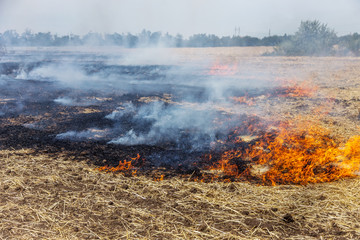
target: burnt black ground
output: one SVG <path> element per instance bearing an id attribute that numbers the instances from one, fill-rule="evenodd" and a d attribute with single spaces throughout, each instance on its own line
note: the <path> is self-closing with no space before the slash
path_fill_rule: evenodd
<path id="1" fill-rule="evenodd" d="M 2 113 L 0 117 L 0 148 L 14 150 L 29 148 L 42 152 L 54 155 L 61 153 L 67 153 L 72 160 L 85 160 L 90 163 L 101 166 L 106 165 L 115 166 L 122 160 L 127 160 L 139 154 L 144 159 L 154 160 L 156 156 L 172 156 L 176 158 L 173 162 L 153 163 L 149 160 L 146 167 L 151 168 L 151 166 L 176 168 L 176 165 L 181 165 L 180 171 L 189 172 L 189 166 L 184 167 L 184 161 L 192 157 L 198 158 L 202 153 L 193 153 L 189 154 L 180 150 L 169 150 L 166 146 L 140 145 L 128 146 L 108 143 L 110 137 L 99 140 L 84 140 L 78 141 L 57 139 L 55 135 L 69 131 L 83 131 L 89 128 L 97 128 L 101 129 L 112 128 L 115 123 L 105 117 L 124 102 L 132 101 L 137 106 L 139 98 L 148 95 L 118 93 L 114 91 L 104 93 L 100 91 L 86 91 L 62 88 L 57 86 L 55 82 L 34 80 L 16 79 L 10 78 L 3 81 L 0 93 L 0 109 Z M 71 94 L 79 99 L 106 98 L 106 101 L 96 101 L 94 105 L 78 106 L 65 106 L 53 101 L 64 95 Z M 12 73 L 12 69 L 4 69 L 2 73 Z"/>
<path id="2" fill-rule="evenodd" d="M 142 144 L 130 146 L 107 143 L 118 133 L 114 132 L 100 140 L 84 139 L 77 140 L 65 139 L 57 139 L 57 134 L 72 131 L 84 131 L 90 128 L 107 129 L 114 129 L 115 122 L 105 117 L 124 102 L 130 101 L 137 105 L 145 104 L 138 101 L 140 97 L 146 96 L 153 97 L 157 95 L 122 94 L 118 95 L 114 92 L 105 94 L 98 92 L 56 88 L 55 83 L 33 80 L 10 80 L 5 83 L 0 91 L 0 95 L 3 100 L 0 106 L 4 113 L 0 118 L 0 148 L 14 150 L 29 148 L 41 153 L 46 153 L 55 156 L 60 153 L 68 155 L 69 159 L 81 161 L 86 160 L 89 164 L 102 165 L 117 166 L 120 161 L 127 160 L 136 157 L 138 153 L 142 157 L 136 164 L 147 174 L 154 170 L 162 169 L 165 176 L 169 177 L 178 174 L 192 174 L 195 178 L 200 171 L 197 165 L 207 151 L 188 151 L 186 147 L 186 139 L 183 147 L 174 147 L 174 143 L 168 142 L 157 145 L 150 145 Z M 53 101 L 55 99 L 71 91 L 80 99 L 87 99 L 95 96 L 106 98 L 106 101 L 100 101 L 93 105 L 83 106 L 64 106 Z M 128 125 L 129 129 L 133 127 L 131 122 L 127 122 L 124 118 L 124 125 Z M 226 137 L 225 133 L 218 137 Z"/>
<path id="3" fill-rule="evenodd" d="M 125 145 L 109 143 L 109 141 L 132 129 L 146 129 L 149 120 L 135 119 L 124 117 L 120 119 L 121 129 L 116 126 L 120 122 L 111 120 L 105 117 L 124 104 L 130 102 L 136 107 L 144 105 L 140 98 L 158 98 L 164 100 L 164 96 L 171 96 L 172 101 L 184 101 L 196 103 L 208 102 L 209 92 L 204 87 L 184 84 L 177 81 L 178 76 L 174 73 L 174 66 L 160 65 L 108 65 L 103 62 L 83 59 L 79 62 L 71 62 L 84 73 L 86 77 L 90 79 L 95 76 L 104 80 L 104 86 L 98 87 L 94 86 L 88 87 L 86 83 L 80 86 L 65 84 L 57 79 L 38 76 L 35 80 L 30 73 L 35 69 L 59 63 L 61 59 L 54 58 L 34 62 L 12 61 L 0 63 L 0 149 L 17 149 L 30 148 L 37 151 L 55 155 L 60 153 L 68 155 L 71 160 L 85 160 L 90 163 L 100 166 L 106 165 L 117 166 L 120 161 L 127 160 L 136 157 L 138 153 L 141 157 L 136 164 L 146 172 L 155 169 L 165 169 L 165 175 L 172 175 L 176 173 L 197 175 L 199 171 L 199 163 L 204 164 L 201 157 L 210 151 L 210 138 L 205 134 L 199 134 L 198 141 L 204 142 L 204 148 L 198 149 L 191 149 L 191 136 L 193 129 L 176 129 L 175 134 L 179 139 L 168 138 L 157 144 L 139 144 Z M 59 139 L 56 135 L 72 131 L 81 132 L 89 129 L 110 130 L 106 135 L 98 139 L 85 138 L 77 139 Z M 240 96 L 250 94 L 264 94 L 265 90 L 253 89 L 229 89 L 228 94 Z M 116 75 L 119 80 L 119 85 L 111 87 L 112 82 L 108 87 L 105 79 L 112 78 Z M 230 133 L 218 131 L 216 138 L 226 140 Z M 207 76 L 182 74 L 181 78 L 203 78 Z M 65 99 L 70 97 L 73 102 L 69 103 L 60 103 L 57 99 Z M 227 119 L 226 115 L 219 113 L 220 118 Z M 242 116 L 240 122 L 248 117 Z M 165 108 L 169 103 L 164 101 Z M 137 91 L 140 85 L 142 91 Z M 174 84 L 169 83 L 174 80 Z"/>

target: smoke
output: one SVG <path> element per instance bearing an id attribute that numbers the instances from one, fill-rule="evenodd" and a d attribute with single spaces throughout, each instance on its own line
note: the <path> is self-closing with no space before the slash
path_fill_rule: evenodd
<path id="1" fill-rule="evenodd" d="M 127 55 L 120 59 L 113 59 L 113 61 L 108 61 L 111 65 L 111 63 L 123 65 L 176 65 L 179 61 L 179 57 L 172 49 L 166 48 L 165 43 L 159 43 L 159 45 L 151 48 L 147 48 L 133 49 L 126 54 Z"/>
<path id="2" fill-rule="evenodd" d="M 19 100 L 11 99 L 5 99 L 5 101 L 1 101 L 1 95 L 0 98 L 0 117 L 4 116 L 7 114 L 15 114 L 19 112 L 22 112 L 24 108 L 24 104 Z"/>
<path id="3" fill-rule="evenodd" d="M 61 105 L 68 106 L 92 106 L 97 105 L 102 101 L 97 100 L 96 98 L 92 99 L 85 97 L 87 98 L 81 97 L 74 97 L 76 98 L 68 97 L 60 97 L 55 99 L 54 98 L 54 102 Z"/>
<path id="4" fill-rule="evenodd" d="M 4 82 L 13 82 L 15 92 L 16 81 L 25 83 L 34 81 L 42 88 L 29 90 L 27 95 L 20 95 L 25 107 L 28 102 L 38 102 L 42 95 L 45 102 L 49 100 L 57 105 L 70 106 L 105 106 L 107 102 L 99 99 L 111 99 L 113 110 L 106 106 L 107 111 L 113 111 L 101 120 L 113 122 L 111 126 L 94 123 L 85 125 L 56 135 L 56 139 L 61 140 L 69 139 L 74 141 L 99 140 L 105 141 L 110 144 L 133 145 L 145 144 L 163 146 L 168 149 L 179 149 L 192 152 L 208 149 L 212 143 L 222 138 L 235 124 L 231 118 L 236 118 L 248 110 L 236 109 L 236 115 L 231 115 L 226 109 L 234 108 L 230 96 L 243 96 L 246 92 L 257 93 L 275 84 L 269 80 L 270 73 L 264 70 L 259 73 L 258 66 L 252 63 L 240 62 L 233 63 L 230 67 L 223 63 L 214 61 L 218 57 L 209 55 L 208 59 L 204 60 L 196 56 L 192 59 L 187 59 L 189 53 L 182 54 L 171 49 L 158 48 L 150 49 L 115 49 L 111 51 L 105 47 L 103 52 L 96 48 L 77 49 L 65 48 L 45 50 L 29 50 L 11 54 L 6 57 L 16 63 L 3 68 L 1 73 L 9 79 Z M 128 104 L 121 100 L 117 103 L 112 97 L 129 95 Z M 38 125 L 25 125 L 30 128 L 38 127 Z M 23 56 L 25 55 L 29 56 L 24 63 Z"/>
<path id="5" fill-rule="evenodd" d="M 163 102 L 156 101 L 137 107 L 130 103 L 126 104 L 125 108 L 117 110 L 105 117 L 117 123 L 117 127 L 126 130 L 121 136 L 110 141 L 109 143 L 129 145 L 146 144 L 154 145 L 157 144 L 170 144 L 177 148 L 192 150 L 198 150 L 215 140 L 216 129 L 214 123 L 216 113 L 210 109 L 199 110 L 181 106 L 173 106 L 167 105 Z M 131 122 L 131 129 L 127 130 L 126 127 L 121 124 L 125 122 Z"/>
<path id="6" fill-rule="evenodd" d="M 83 131 L 78 131 L 80 132 L 74 131 L 70 131 L 56 135 L 56 139 L 61 140 L 69 139 L 75 141 L 94 140 L 101 140 L 105 138 L 108 133 L 108 130 L 104 129 L 106 130 L 101 129 L 94 128 Z"/>
<path id="7" fill-rule="evenodd" d="M 79 67 L 75 65 L 67 63 L 61 63 L 59 64 L 53 63 L 47 65 L 36 68 L 32 70 L 27 74 L 22 71 L 19 77 L 27 79 L 34 79 L 46 81 L 54 81 L 63 87 L 67 87 L 79 89 L 96 87 L 102 84 L 97 83 L 99 79 L 92 77 L 88 75 Z"/>
<path id="8" fill-rule="evenodd" d="M 74 103 L 76 102 L 72 99 L 67 97 L 62 97 L 64 98 L 58 98 L 54 100 L 54 102 L 64 105 L 70 106 L 74 106 L 78 105 Z"/>
<path id="9" fill-rule="evenodd" d="M 105 52 L 101 52 L 97 49 L 89 48 L 81 50 L 68 48 L 67 51 L 38 51 L 20 52 L 19 57 L 23 55 L 32 56 L 26 58 L 27 63 L 15 56 L 9 56 L 20 63 L 11 67 L 11 74 L 15 79 L 24 80 L 34 80 L 54 83 L 57 88 L 65 88 L 88 91 L 93 90 L 103 90 L 108 92 L 114 90 L 125 93 L 133 93 L 148 94 L 159 92 L 181 95 L 180 98 L 192 101 L 198 101 L 200 94 L 203 101 L 226 98 L 230 92 L 241 91 L 246 88 L 254 88 L 268 86 L 270 81 L 258 78 L 254 80 L 252 76 L 260 76 L 258 69 L 248 70 L 246 64 L 232 66 L 239 69 L 232 77 L 227 72 L 214 75 L 211 69 L 214 56 L 210 56 L 207 60 L 195 60 L 184 59 L 184 55 L 178 53 L 171 49 L 160 48 L 138 49 L 116 49 L 112 52 L 105 48 Z M 64 104 L 71 104 L 72 96 L 61 96 L 56 102 Z M 263 72 L 264 77 L 269 73 Z"/>

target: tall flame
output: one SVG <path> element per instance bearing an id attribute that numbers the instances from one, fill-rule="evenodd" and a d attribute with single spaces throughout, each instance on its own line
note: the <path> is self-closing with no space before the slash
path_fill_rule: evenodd
<path id="1" fill-rule="evenodd" d="M 293 126 L 287 123 L 279 125 L 277 131 L 268 133 L 244 151 L 244 149 L 224 151 L 219 160 L 213 167 L 213 169 L 221 170 L 227 175 L 238 177 L 254 178 L 254 174 L 266 184 L 303 184 L 333 181 L 341 178 L 357 176 L 360 166 L 360 136 L 355 136 L 350 139 L 344 144 L 333 139 L 327 130 L 317 125 L 309 126 L 304 123 Z M 251 164 L 242 169 L 240 163 L 251 160 Z M 259 171 L 254 173 L 254 167 Z"/>

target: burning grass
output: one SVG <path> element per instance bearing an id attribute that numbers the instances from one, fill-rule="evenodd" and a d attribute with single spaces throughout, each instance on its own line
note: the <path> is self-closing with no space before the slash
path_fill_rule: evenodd
<path id="1" fill-rule="evenodd" d="M 265 184 L 303 184 L 335 181 L 343 178 L 354 177 L 358 175 L 360 167 L 360 136 L 351 137 L 345 144 L 332 138 L 329 131 L 319 126 L 308 121 L 306 122 L 302 121 L 294 124 L 286 123 L 279 124 L 276 128 L 266 133 L 252 144 L 245 148 L 228 150 L 222 153 L 220 157 L 212 168 L 223 172 L 224 174 L 238 178 L 259 179 Z M 243 139 L 239 137 L 235 139 L 235 144 L 242 143 Z M 244 169 L 243 162 L 251 162 Z"/>
<path id="2" fill-rule="evenodd" d="M 310 80 L 306 80 L 302 81 L 294 79 L 292 80 L 278 78 L 274 81 L 280 82 L 281 86 L 276 88 L 275 89 L 270 95 L 270 97 L 311 97 L 317 92 L 318 88 L 318 87 L 313 84 Z"/>
<path id="3" fill-rule="evenodd" d="M 265 99 L 280 98 L 305 98 L 312 97 L 316 92 L 318 88 L 308 81 L 301 81 L 289 80 L 275 79 L 274 82 L 279 82 L 280 86 L 274 88 L 270 91 L 258 96 L 251 96 L 247 93 L 243 96 L 235 96 L 229 97 L 234 103 L 243 104 L 250 106 L 253 106 Z"/>
<path id="4" fill-rule="evenodd" d="M 97 170 L 101 171 L 118 173 L 122 173 L 125 175 L 136 175 L 137 170 L 136 170 L 134 165 L 142 165 L 138 162 L 140 162 L 140 154 L 137 154 L 137 156 L 132 158 L 129 159 L 131 160 L 127 160 L 119 161 L 119 162 L 118 166 L 114 167 L 105 166 L 97 168 Z"/>
<path id="5" fill-rule="evenodd" d="M 208 73 L 209 75 L 216 76 L 225 76 L 234 75 L 239 71 L 237 65 L 235 64 L 230 65 L 226 64 L 216 63 L 210 69 Z"/>
<path id="6" fill-rule="evenodd" d="M 291 122 L 283 122 L 276 125 L 266 124 L 260 121 L 256 123 L 256 118 L 250 118 L 247 123 L 243 122 L 242 127 L 235 128 L 225 141 L 219 141 L 213 144 L 213 153 L 205 154 L 199 163 L 195 158 L 193 163 L 198 170 L 197 174 L 184 175 L 183 178 L 195 181 L 208 182 L 225 181 L 223 182 L 244 181 L 256 182 L 266 185 L 289 184 L 297 184 L 304 185 L 312 183 L 330 182 L 345 178 L 352 178 L 358 176 L 360 168 L 360 136 L 353 136 L 346 142 L 339 140 L 332 136 L 330 131 L 311 121 L 300 120 Z M 146 159 L 138 155 L 127 160 L 123 160 L 115 167 L 104 166 L 97 169 L 101 171 L 120 173 L 126 176 L 139 174 L 144 175 L 144 171 L 148 171 L 145 165 Z M 163 173 L 160 177 L 154 177 L 157 181 L 165 179 Z M 185 174 L 181 172 L 177 174 Z"/>

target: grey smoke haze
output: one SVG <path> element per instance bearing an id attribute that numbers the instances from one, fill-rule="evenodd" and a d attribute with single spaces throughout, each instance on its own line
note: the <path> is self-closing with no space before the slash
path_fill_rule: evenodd
<path id="1" fill-rule="evenodd" d="M 51 32 L 61 34 L 85 34 L 91 31 L 103 33 L 110 33 L 115 32 L 124 33 L 128 32 L 137 33 L 144 29 L 166 32 L 174 35 L 178 33 L 188 36 L 197 33 L 216 34 L 222 36 L 234 35 L 234 27 L 241 27 L 241 35 L 248 35 L 260 37 L 265 36 L 269 33 L 281 35 L 285 33 L 291 34 L 296 31 L 301 20 L 316 19 L 327 24 L 340 35 L 356 32 L 360 32 L 360 19 L 358 15 L 360 11 L 360 0 L 319 0 L 315 1 L 305 0 L 255 0 L 251 1 L 239 0 L 105 0 L 0 0 L 0 33 L 11 28 L 21 32 L 27 28 L 37 32 Z"/>
<path id="2" fill-rule="evenodd" d="M 207 147 L 229 128 L 230 124 L 221 125 L 216 120 L 224 118 L 227 113 L 224 109 L 228 109 L 232 104 L 229 96 L 243 93 L 244 89 L 255 89 L 259 87 L 263 87 L 267 84 L 274 85 L 271 81 L 263 79 L 271 79 L 271 73 L 264 70 L 259 74 L 257 68 L 251 68 L 252 63 L 233 64 L 234 68 L 229 75 L 219 72 L 212 73 L 212 67 L 217 64 L 214 59 L 194 60 L 188 63 L 175 64 L 175 59 L 181 57 L 173 54 L 171 50 L 160 49 L 162 53 L 160 59 L 153 49 L 137 49 L 118 51 L 118 58 L 114 55 L 107 57 L 107 53 L 88 52 L 80 54 L 78 48 L 69 48 L 65 51 L 55 49 L 46 51 L 33 49 L 26 52 L 27 57 L 25 62 L 23 57 L 25 52 L 16 53 L 12 51 L 4 57 L 3 61 L 13 60 L 12 71 L 3 71 L 3 77 L 9 78 L 9 82 L 16 82 L 37 81 L 43 91 L 47 92 L 43 100 L 52 100 L 56 105 L 76 106 L 98 105 L 114 92 L 116 96 L 131 94 L 130 102 L 118 101 L 119 107 L 114 105 L 110 108 L 111 112 L 104 120 L 112 122 L 113 126 L 97 127 L 95 122 L 84 129 L 64 131 L 55 137 L 61 140 L 67 139 L 79 141 L 87 140 L 105 140 L 110 143 L 128 145 L 147 144 L 151 145 L 162 144 L 169 144 L 175 149 L 200 150 Z M 21 112 L 22 102 L 34 101 L 41 102 L 31 91 L 27 97 L 24 92 L 18 102 L 12 102 L 12 112 Z M 28 128 L 40 129 L 45 127 L 47 122 L 40 122 L 23 125 Z M 10 113 L 8 109 L 1 109 L 0 115 Z M 240 108 L 236 110 L 238 114 L 243 114 L 245 109 Z M 256 79 L 248 78 L 257 75 Z M 96 98 L 97 94 L 104 97 Z M 141 97 L 143 101 L 136 102 Z M 236 120 L 238 115 L 233 115 Z"/>
<path id="3" fill-rule="evenodd" d="M 107 118 L 116 121 L 118 121 L 124 118 L 131 119 L 134 124 L 134 127 L 121 136 L 109 142 L 111 143 L 128 145 L 145 144 L 155 144 L 160 142 L 175 141 L 177 142 L 176 146 L 180 146 L 184 141 L 184 137 L 188 142 L 192 142 L 191 146 L 186 146 L 187 148 L 196 149 L 204 147 L 203 145 L 205 139 L 214 141 L 216 131 L 214 121 L 216 114 L 215 112 L 208 109 L 201 111 L 194 109 L 175 106 L 167 106 L 162 102 L 153 102 L 138 108 L 130 103 L 126 104 L 124 109 L 117 110 L 107 116 Z M 141 123 L 140 130 L 136 130 L 136 123 Z M 149 128 L 144 133 L 144 128 Z M 121 128 L 121 124 L 117 126 Z M 146 127 L 143 125 L 149 125 Z"/>
<path id="4" fill-rule="evenodd" d="M 89 139 L 94 140 L 98 140 L 104 138 L 107 133 L 107 130 L 102 130 L 94 128 L 79 132 L 73 131 L 71 131 L 59 134 L 56 137 L 56 139 L 71 139 L 76 141 L 87 140 Z"/>

